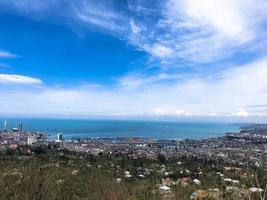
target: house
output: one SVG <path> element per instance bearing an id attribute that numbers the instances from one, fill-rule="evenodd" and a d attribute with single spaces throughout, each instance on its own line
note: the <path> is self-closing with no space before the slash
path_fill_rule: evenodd
<path id="1" fill-rule="evenodd" d="M 159 187 L 160 191 L 160 194 L 164 195 L 172 193 L 171 192 L 171 188 L 165 185 Z"/>
<path id="2" fill-rule="evenodd" d="M 194 179 L 193 182 L 198 185 L 202 184 L 201 183 L 201 181 L 197 179 Z"/>
<path id="3" fill-rule="evenodd" d="M 13 143 L 9 145 L 9 148 L 14 149 L 15 149 L 19 146 L 17 145 L 19 144 Z"/>

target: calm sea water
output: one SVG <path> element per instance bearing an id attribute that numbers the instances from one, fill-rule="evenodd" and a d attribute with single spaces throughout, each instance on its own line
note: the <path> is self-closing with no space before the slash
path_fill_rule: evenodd
<path id="1" fill-rule="evenodd" d="M 56 119 L 7 119 L 8 128 L 17 127 L 20 120 L 23 124 L 23 129 L 29 131 L 44 131 L 48 133 L 51 139 L 56 137 L 57 132 L 63 132 L 65 140 L 74 137 L 115 137 L 134 136 L 147 138 L 166 139 L 181 139 L 192 138 L 196 139 L 220 136 L 229 131 L 239 131 L 239 126 L 237 125 L 224 123 L 194 122 L 171 122 L 153 121 L 109 120 L 78 120 Z M 4 119 L 0 119 L 0 127 L 2 128 L 4 123 Z"/>

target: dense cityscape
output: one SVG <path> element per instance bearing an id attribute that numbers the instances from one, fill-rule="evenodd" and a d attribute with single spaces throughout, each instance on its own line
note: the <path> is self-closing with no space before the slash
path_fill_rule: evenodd
<path id="1" fill-rule="evenodd" d="M 121 184 L 122 180 L 130 182 L 134 179 L 147 179 L 151 181 L 151 176 L 157 180 L 151 190 L 154 195 L 158 193 L 160 199 L 177 199 L 179 195 L 174 187 L 189 188 L 189 191 L 184 191 L 180 194 L 188 195 L 184 199 L 226 199 L 227 193 L 237 196 L 228 199 L 266 199 L 266 181 L 267 157 L 267 125 L 263 124 L 241 125 L 240 131 L 235 133 L 225 133 L 225 135 L 220 137 L 195 140 L 191 139 L 179 140 L 163 140 L 134 137 L 106 138 L 74 138 L 64 140 L 64 133 L 57 133 L 57 140 L 50 139 L 46 133 L 24 131 L 22 121 L 16 128 L 7 129 L 7 121 L 5 121 L 2 131 L 0 133 L 0 144 L 1 152 L 6 152 L 7 155 L 21 155 L 33 157 L 43 154 L 48 157 L 51 156 L 48 152 L 52 151 L 54 156 L 65 156 L 75 160 L 77 155 L 93 158 L 101 161 L 95 161 L 95 170 L 107 170 L 112 171 L 116 184 Z M 213 188 L 208 178 L 203 178 L 206 176 L 212 176 L 220 177 Z M 262 182 L 260 184 L 258 179 L 253 182 L 252 179 L 260 172 L 259 178 Z M 122 159 L 125 162 L 114 164 L 118 158 Z M 73 169 L 72 174 L 78 174 L 80 169 Z M 44 167 L 53 167 L 55 163 L 51 163 Z M 92 167 L 93 164 L 86 162 L 86 166 Z M 149 199 L 157 198 L 153 195 Z M 186 194 L 190 191 L 192 194 Z"/>

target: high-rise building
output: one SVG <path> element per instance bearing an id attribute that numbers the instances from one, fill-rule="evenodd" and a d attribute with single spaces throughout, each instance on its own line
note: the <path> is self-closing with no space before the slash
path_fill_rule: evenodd
<path id="1" fill-rule="evenodd" d="M 62 141 L 63 139 L 63 133 L 58 133 L 57 137 L 58 135 L 57 139 L 58 141 Z"/>
<path id="2" fill-rule="evenodd" d="M 23 131 L 23 125 L 21 121 L 19 124 L 19 132 L 22 133 Z"/>
<path id="3" fill-rule="evenodd" d="M 3 128 L 5 132 L 7 129 L 7 121 L 5 119 L 4 123 L 4 127 Z"/>

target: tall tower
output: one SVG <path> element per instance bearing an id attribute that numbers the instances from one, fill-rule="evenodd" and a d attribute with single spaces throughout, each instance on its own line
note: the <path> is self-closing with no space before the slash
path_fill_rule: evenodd
<path id="1" fill-rule="evenodd" d="M 23 125 L 21 121 L 19 124 L 19 132 L 22 133 L 23 131 Z"/>
<path id="2" fill-rule="evenodd" d="M 3 130 L 6 131 L 7 129 L 7 121 L 5 119 L 4 124 Z"/>
<path id="3" fill-rule="evenodd" d="M 58 139 L 56 140 L 61 141 L 63 140 L 63 133 L 58 133 L 57 137 L 58 135 Z"/>

